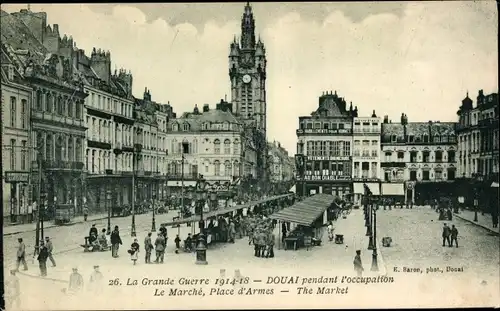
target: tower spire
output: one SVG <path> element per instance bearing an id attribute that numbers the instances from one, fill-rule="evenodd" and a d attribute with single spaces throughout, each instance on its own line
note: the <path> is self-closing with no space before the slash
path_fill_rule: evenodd
<path id="1" fill-rule="evenodd" d="M 245 7 L 244 12 L 241 23 L 241 33 L 242 31 L 241 40 L 241 45 L 243 49 L 254 49 L 256 41 L 255 38 L 255 22 L 253 16 L 252 9 L 248 1 Z"/>

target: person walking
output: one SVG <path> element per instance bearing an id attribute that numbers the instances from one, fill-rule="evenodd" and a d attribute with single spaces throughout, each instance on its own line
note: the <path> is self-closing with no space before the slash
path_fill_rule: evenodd
<path id="1" fill-rule="evenodd" d="M 448 246 L 452 247 L 453 245 L 454 240 L 457 248 L 458 248 L 458 239 L 457 241 L 458 235 L 458 231 L 454 224 L 453 226 L 452 224 L 451 233 L 451 244 Z"/>
<path id="2" fill-rule="evenodd" d="M 19 279 L 16 274 L 17 270 L 10 270 L 10 277 L 5 284 L 5 296 L 6 310 L 13 310 L 15 304 L 15 308 L 21 310 L 20 289 L 20 283 Z"/>
<path id="3" fill-rule="evenodd" d="M 123 244 L 121 238 L 119 234 L 119 230 L 118 226 L 115 226 L 113 231 L 112 232 L 110 237 L 112 248 L 112 257 L 115 258 L 119 257 L 118 254 L 119 245 Z"/>
<path id="4" fill-rule="evenodd" d="M 176 248 L 175 253 L 177 254 L 179 253 L 180 245 L 181 240 L 178 234 L 177 233 L 175 240 L 174 240 Z"/>
<path id="5" fill-rule="evenodd" d="M 268 235 L 267 242 L 268 252 L 267 250 L 266 258 L 274 258 L 274 251 L 275 235 L 274 235 L 271 230 Z"/>
<path id="6" fill-rule="evenodd" d="M 89 213 L 87 206 L 85 205 L 83 209 L 84 222 L 85 221 L 86 223 L 88 216 L 88 211 Z"/>
<path id="7" fill-rule="evenodd" d="M 68 293 L 73 294 L 79 293 L 83 288 L 84 287 L 84 283 L 82 275 L 78 272 L 78 268 L 74 267 L 70 276 L 68 289 Z"/>
<path id="8" fill-rule="evenodd" d="M 361 250 L 356 250 L 356 254 L 353 262 L 354 266 L 354 270 L 356 271 L 358 277 L 361 277 L 364 270 L 362 263 L 361 256 Z"/>
<path id="9" fill-rule="evenodd" d="M 99 265 L 94 265 L 94 270 L 91 275 L 90 277 L 89 288 L 94 294 L 100 294 L 103 288 L 103 276 L 101 272 L 99 270 Z"/>
<path id="10" fill-rule="evenodd" d="M 151 262 L 151 255 L 152 251 L 154 248 L 151 237 L 152 233 L 150 231 L 144 241 L 145 251 L 145 262 L 146 264 L 150 264 Z"/>
<path id="11" fill-rule="evenodd" d="M 164 259 L 165 245 L 165 240 L 162 234 L 160 233 L 159 232 L 155 241 L 156 258 L 155 263 L 163 263 Z"/>
<path id="12" fill-rule="evenodd" d="M 136 261 L 138 260 L 138 255 L 140 248 L 140 246 L 137 239 L 134 239 L 134 241 L 131 245 L 130 253 L 131 255 L 131 260 L 132 260 L 134 265 L 136 265 Z"/>
<path id="13" fill-rule="evenodd" d="M 444 247 L 445 245 L 445 243 L 446 241 L 451 248 L 451 244 L 450 237 L 451 231 L 447 224 L 445 223 L 443 227 L 442 237 L 443 239 L 442 246 Z"/>
<path id="14" fill-rule="evenodd" d="M 44 241 L 42 240 L 41 239 L 39 249 L 39 253 L 37 259 L 39 262 L 39 266 L 41 274 L 41 276 L 47 276 L 47 268 L 46 264 L 48 256 L 48 251 L 44 244 Z"/>
<path id="15" fill-rule="evenodd" d="M 56 263 L 53 257 L 53 244 L 49 237 L 45 237 L 45 243 L 48 253 L 48 257 L 50 260 L 52 264 L 52 267 L 56 267 Z"/>
<path id="16" fill-rule="evenodd" d="M 22 262 L 23 266 L 23 270 L 27 272 L 28 268 L 26 261 L 26 250 L 25 245 L 22 238 L 18 238 L 19 246 L 18 244 L 17 257 L 17 262 L 16 260 L 17 265 L 16 267 L 16 271 L 19 271 L 19 267 Z"/>

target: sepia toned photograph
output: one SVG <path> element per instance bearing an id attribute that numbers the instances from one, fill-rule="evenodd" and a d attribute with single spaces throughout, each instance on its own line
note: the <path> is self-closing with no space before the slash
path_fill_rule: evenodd
<path id="1" fill-rule="evenodd" d="M 245 2 L 1 4 L 1 131 L 3 310 L 122 310 L 351 309 L 500 307 L 498 12 L 496 1 L 384 1 L 376 2 Z"/>

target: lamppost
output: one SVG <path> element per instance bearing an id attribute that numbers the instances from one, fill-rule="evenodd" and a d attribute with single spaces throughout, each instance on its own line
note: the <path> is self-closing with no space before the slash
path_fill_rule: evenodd
<path id="1" fill-rule="evenodd" d="M 206 257 L 206 253 L 207 249 L 206 244 L 204 233 L 204 225 L 203 210 L 206 199 L 207 193 L 205 189 L 206 181 L 201 174 L 197 182 L 196 189 L 198 197 L 198 201 L 200 209 L 200 220 L 199 225 L 200 231 L 197 243 L 196 252 L 196 264 L 200 265 L 204 265 L 208 264 Z"/>
<path id="2" fill-rule="evenodd" d="M 110 202 L 111 198 L 111 192 L 112 191 L 108 190 L 106 192 L 106 202 L 105 202 L 107 206 L 108 211 L 107 228 L 107 235 L 110 235 L 111 233 L 111 206 Z"/>
<path id="3" fill-rule="evenodd" d="M 131 221 L 132 221 L 131 228 L 131 235 L 132 237 L 136 237 L 136 233 L 135 214 L 135 199 L 136 201 L 135 194 L 136 187 L 135 184 L 135 170 L 136 152 L 136 148 L 135 143 L 133 147 L 132 160 L 132 184 L 131 207 L 132 218 Z M 134 132 L 134 136 L 135 138 L 135 134 Z"/>
<path id="4" fill-rule="evenodd" d="M 374 240 L 372 227 L 374 224 L 374 217 L 373 219 L 374 212 L 372 196 L 372 192 L 366 184 L 363 184 L 364 190 L 365 202 L 366 210 L 367 214 L 365 220 L 367 223 L 367 229 L 366 236 L 369 236 L 369 243 L 368 248 L 369 250 L 373 250 L 375 246 L 374 245 Z"/>
<path id="5" fill-rule="evenodd" d="M 378 267 L 377 252 L 377 229 L 376 222 L 377 208 L 373 209 L 372 207 L 373 213 L 373 242 L 372 246 L 373 246 L 371 271 L 375 271 L 373 272 L 379 271 Z M 372 204 L 376 204 L 376 202 L 372 200 Z"/>
<path id="6" fill-rule="evenodd" d="M 156 232 L 155 215 L 155 205 L 156 193 L 153 193 L 152 196 L 152 206 L 153 210 L 152 221 L 152 226 L 151 230 L 152 232 Z"/>
<path id="7" fill-rule="evenodd" d="M 474 199 L 474 222 L 478 222 L 478 202 L 477 193 L 476 196 Z"/>

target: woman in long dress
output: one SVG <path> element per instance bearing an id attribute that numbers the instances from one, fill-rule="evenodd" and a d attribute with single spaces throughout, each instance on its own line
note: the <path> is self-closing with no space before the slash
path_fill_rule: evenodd
<path id="1" fill-rule="evenodd" d="M 131 245 L 131 260 L 132 260 L 134 265 L 135 265 L 137 260 L 138 260 L 138 255 L 140 248 L 139 244 L 137 239 L 134 239 L 134 241 Z"/>

